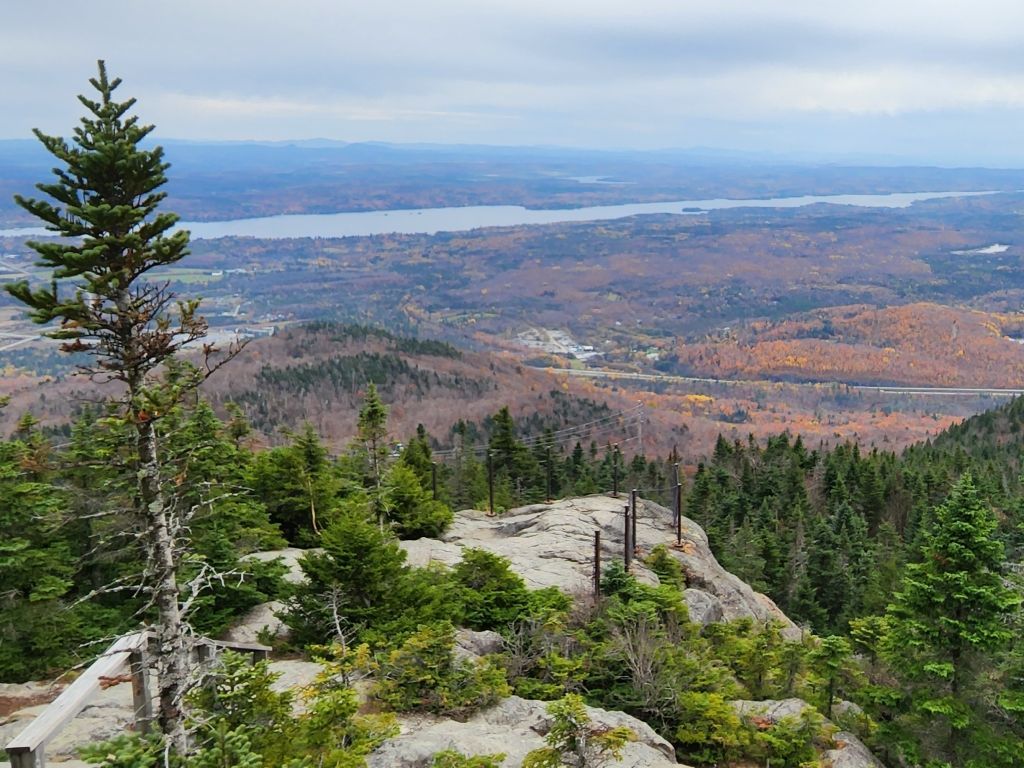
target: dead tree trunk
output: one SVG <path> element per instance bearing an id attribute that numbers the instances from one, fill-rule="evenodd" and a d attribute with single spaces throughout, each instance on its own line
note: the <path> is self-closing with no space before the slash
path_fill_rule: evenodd
<path id="1" fill-rule="evenodd" d="M 136 413 L 139 464 L 138 473 L 138 490 L 146 528 L 146 539 L 149 550 L 149 567 L 152 571 L 153 597 L 158 613 L 156 632 L 157 647 L 155 653 L 158 677 L 158 723 L 174 751 L 181 755 L 187 754 L 188 742 L 183 705 L 190 674 L 190 650 L 187 646 L 187 627 L 182 617 L 177 579 L 178 563 L 174 531 L 171 526 L 161 483 L 156 428 L 144 413 Z"/>

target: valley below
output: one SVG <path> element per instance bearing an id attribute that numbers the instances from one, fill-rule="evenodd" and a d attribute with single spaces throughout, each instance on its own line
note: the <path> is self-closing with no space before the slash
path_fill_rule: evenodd
<path id="1" fill-rule="evenodd" d="M 432 211 L 395 210 L 425 199 L 401 194 L 374 203 L 375 212 L 326 215 L 301 194 L 272 197 L 277 178 L 257 165 L 241 170 L 241 149 L 210 161 L 223 167 L 225 195 L 210 200 L 209 212 L 226 218 L 240 211 L 223 205 L 252 173 L 277 208 L 246 211 L 274 214 L 263 237 L 239 236 L 231 223 L 197 224 L 191 255 L 181 264 L 154 274 L 182 294 L 201 295 L 213 342 L 253 339 L 241 362 L 251 389 L 260 370 L 322 364 L 333 352 L 321 345 L 296 347 L 294 327 L 311 321 L 377 326 L 399 335 L 444 341 L 481 358 L 474 366 L 500 371 L 501 387 L 451 394 L 472 401 L 474 414 L 510 403 L 517 414 L 528 414 L 539 392 L 558 390 L 618 407 L 642 401 L 649 424 L 643 449 L 663 454 L 675 448 L 692 467 L 719 435 L 763 437 L 785 429 L 825 443 L 853 439 L 899 449 L 1004 399 L 1024 382 L 1024 264 L 1018 251 L 1020 182 L 1011 172 L 923 169 L 878 169 L 746 168 L 693 164 L 669 158 L 591 156 L 561 161 L 527 155 L 514 175 L 506 159 L 477 158 L 474 198 L 454 198 L 466 158 L 412 154 L 395 161 L 407 174 L 403 189 L 447 179 L 434 203 L 479 205 L 526 204 L 547 223 L 489 226 L 476 214 L 502 208 L 437 208 L 454 231 L 399 233 L 387 229 L 424 226 Z M 0 295 L 0 363 L 6 367 L 1 390 L 49 421 L 71 411 L 79 383 L 49 383 L 68 376 L 72 366 Z M 252 156 L 282 164 L 323 160 L 318 172 L 372 196 L 371 173 L 396 174 L 397 167 L 351 162 L 351 150 L 254 148 Z M 341 441 L 353 424 L 351 401 L 314 391 L 270 417 L 251 411 L 271 441 L 277 428 L 299 414 L 320 426 L 329 440 Z M 19 236 L 0 236 L 0 280 L 42 279 Z M 452 407 L 423 392 L 416 411 L 434 433 L 448 431 Z M 310 237 L 314 222 L 338 219 L 373 222 L 374 234 Z M 204 177 L 187 152 L 172 200 Z M 210 382 L 216 398 L 244 395 L 238 374 L 228 383 Z M 900 192 L 928 187 L 966 190 L 925 196 Z M 653 200 L 674 193 L 673 202 L 624 205 L 623 200 Z M 197 222 L 208 218 L 186 203 L 183 213 Z M 557 222 L 558 217 L 612 216 L 626 217 Z M 769 199 L 723 201 L 708 194 Z M 314 173 L 303 187 L 317 190 Z"/>

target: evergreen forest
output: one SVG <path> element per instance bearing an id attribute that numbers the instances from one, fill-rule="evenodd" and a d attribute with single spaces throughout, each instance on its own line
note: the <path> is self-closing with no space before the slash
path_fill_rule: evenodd
<path id="1" fill-rule="evenodd" d="M 371 384 L 360 412 L 358 436 L 334 456 L 308 424 L 278 447 L 259 449 L 238 408 L 222 420 L 199 398 L 161 419 L 162 464 L 177 489 L 175 503 L 195 508 L 183 577 L 190 583 L 203 572 L 232 575 L 207 581 L 188 611 L 195 631 L 215 635 L 252 606 L 274 598 L 287 602 L 291 638 L 280 650 L 312 653 L 333 669 L 376 680 L 375 694 L 386 712 L 429 711 L 460 717 L 509 692 L 555 702 L 573 694 L 590 704 L 628 712 L 650 723 L 676 746 L 680 759 L 700 766 L 769 759 L 774 766 L 814 764 L 815 746 L 827 741 L 823 717 L 859 734 L 890 765 L 1021 765 L 1022 664 L 1020 587 L 1016 577 L 1022 544 L 1020 462 L 1024 401 L 1014 401 L 897 455 L 848 444 L 810 449 L 786 433 L 762 443 L 720 441 L 684 484 L 683 512 L 701 525 L 722 565 L 775 600 L 806 631 L 799 641 L 748 620 L 700 627 L 690 623 L 681 593 L 686 576 L 665 550 L 641 554 L 663 581 L 657 589 L 636 582 L 618 561 L 606 566 L 597 609 L 555 589 L 532 591 L 494 554 L 473 550 L 451 571 L 410 568 L 397 540 L 441 536 L 458 508 L 488 505 L 487 452 L 493 476 L 495 511 L 560 497 L 631 488 L 656 490 L 667 504 L 677 457 L 650 460 L 602 446 L 529 439 L 504 409 L 483 425 L 454 425 L 460 450 L 444 462 L 433 456 L 439 442 L 421 429 L 398 444 L 387 428 L 387 408 Z M 130 504 L 133 487 L 124 454 L 124 426 L 98 412 L 84 412 L 66 436 L 41 429 L 29 413 L 0 448 L 4 597 L 0 607 L 0 679 L 10 682 L 50 677 L 98 652 L 101 642 L 139 625 L 153 607 L 132 585 L 146 557 L 118 509 Z M 814 705 L 801 719 L 764 732 L 744 722 L 727 704 L 734 699 L 784 699 L 794 695 Z M 453 660 L 454 627 L 500 632 L 507 650 L 471 670 Z M 247 750 L 265 762 L 284 751 L 237 714 L 215 716 L 208 740 L 245 737 Z M 245 555 L 288 545 L 319 550 L 302 560 L 305 582 L 288 585 L 280 567 Z M 331 727 L 363 730 L 347 752 L 366 753 L 389 731 L 363 723 L 353 710 Z M 623 638 L 640 625 L 651 633 L 652 671 L 641 675 Z M 268 673 L 239 662 L 225 671 L 239 687 L 267 685 Z M 402 664 L 420 665 L 426 653 L 433 660 L 426 680 Z M 203 700 L 213 713 L 225 703 Z"/>

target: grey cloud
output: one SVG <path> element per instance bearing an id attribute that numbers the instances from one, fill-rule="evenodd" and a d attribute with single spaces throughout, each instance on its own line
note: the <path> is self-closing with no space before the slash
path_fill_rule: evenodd
<path id="1" fill-rule="evenodd" d="M 1015 125 L 1024 108 L 1024 6 L 1007 1 L 978 0 L 970 6 L 908 0 L 846 2 L 799 0 L 635 0 L 629 4 L 607 0 L 434 0 L 430 1 L 222 0 L 92 0 L 88 13 L 68 14 L 66 2 L 8 3 L 0 33 L 0 75 L 6 106 L 0 136 L 24 136 L 31 125 L 66 131 L 79 111 L 73 95 L 83 90 L 96 58 L 105 57 L 164 133 L 196 138 L 330 136 L 341 139 L 365 139 L 648 146 L 732 143 L 745 149 L 778 149 L 780 144 L 828 141 L 914 148 L 914 141 L 900 139 L 937 119 L 934 146 L 955 147 L 957 131 L 980 137 L 994 132 L 959 116 L 994 113 Z"/>

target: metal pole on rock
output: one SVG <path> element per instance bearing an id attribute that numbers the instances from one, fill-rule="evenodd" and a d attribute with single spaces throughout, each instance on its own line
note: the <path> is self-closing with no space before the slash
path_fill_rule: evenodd
<path id="1" fill-rule="evenodd" d="M 675 503 L 676 544 L 681 546 L 681 534 L 682 530 L 681 519 L 682 517 L 681 512 L 682 506 L 681 502 L 682 498 L 682 485 L 678 482 L 676 486 Z"/>
<path id="2" fill-rule="evenodd" d="M 625 569 L 628 571 L 630 567 L 632 559 L 632 549 L 630 540 L 631 534 L 630 505 L 627 503 L 624 507 L 624 532 L 623 530 L 624 541 L 623 560 Z"/>
<path id="3" fill-rule="evenodd" d="M 489 498 L 489 505 L 488 512 L 490 515 L 494 515 L 494 483 L 493 460 L 490 451 L 487 452 L 487 469 Z"/>
<path id="4" fill-rule="evenodd" d="M 616 443 L 612 459 L 613 481 L 613 497 L 618 498 L 619 494 L 619 473 L 620 453 L 618 444 Z"/>
<path id="5" fill-rule="evenodd" d="M 634 552 L 637 545 L 637 533 L 638 489 L 633 489 L 631 493 L 631 547 Z"/>

